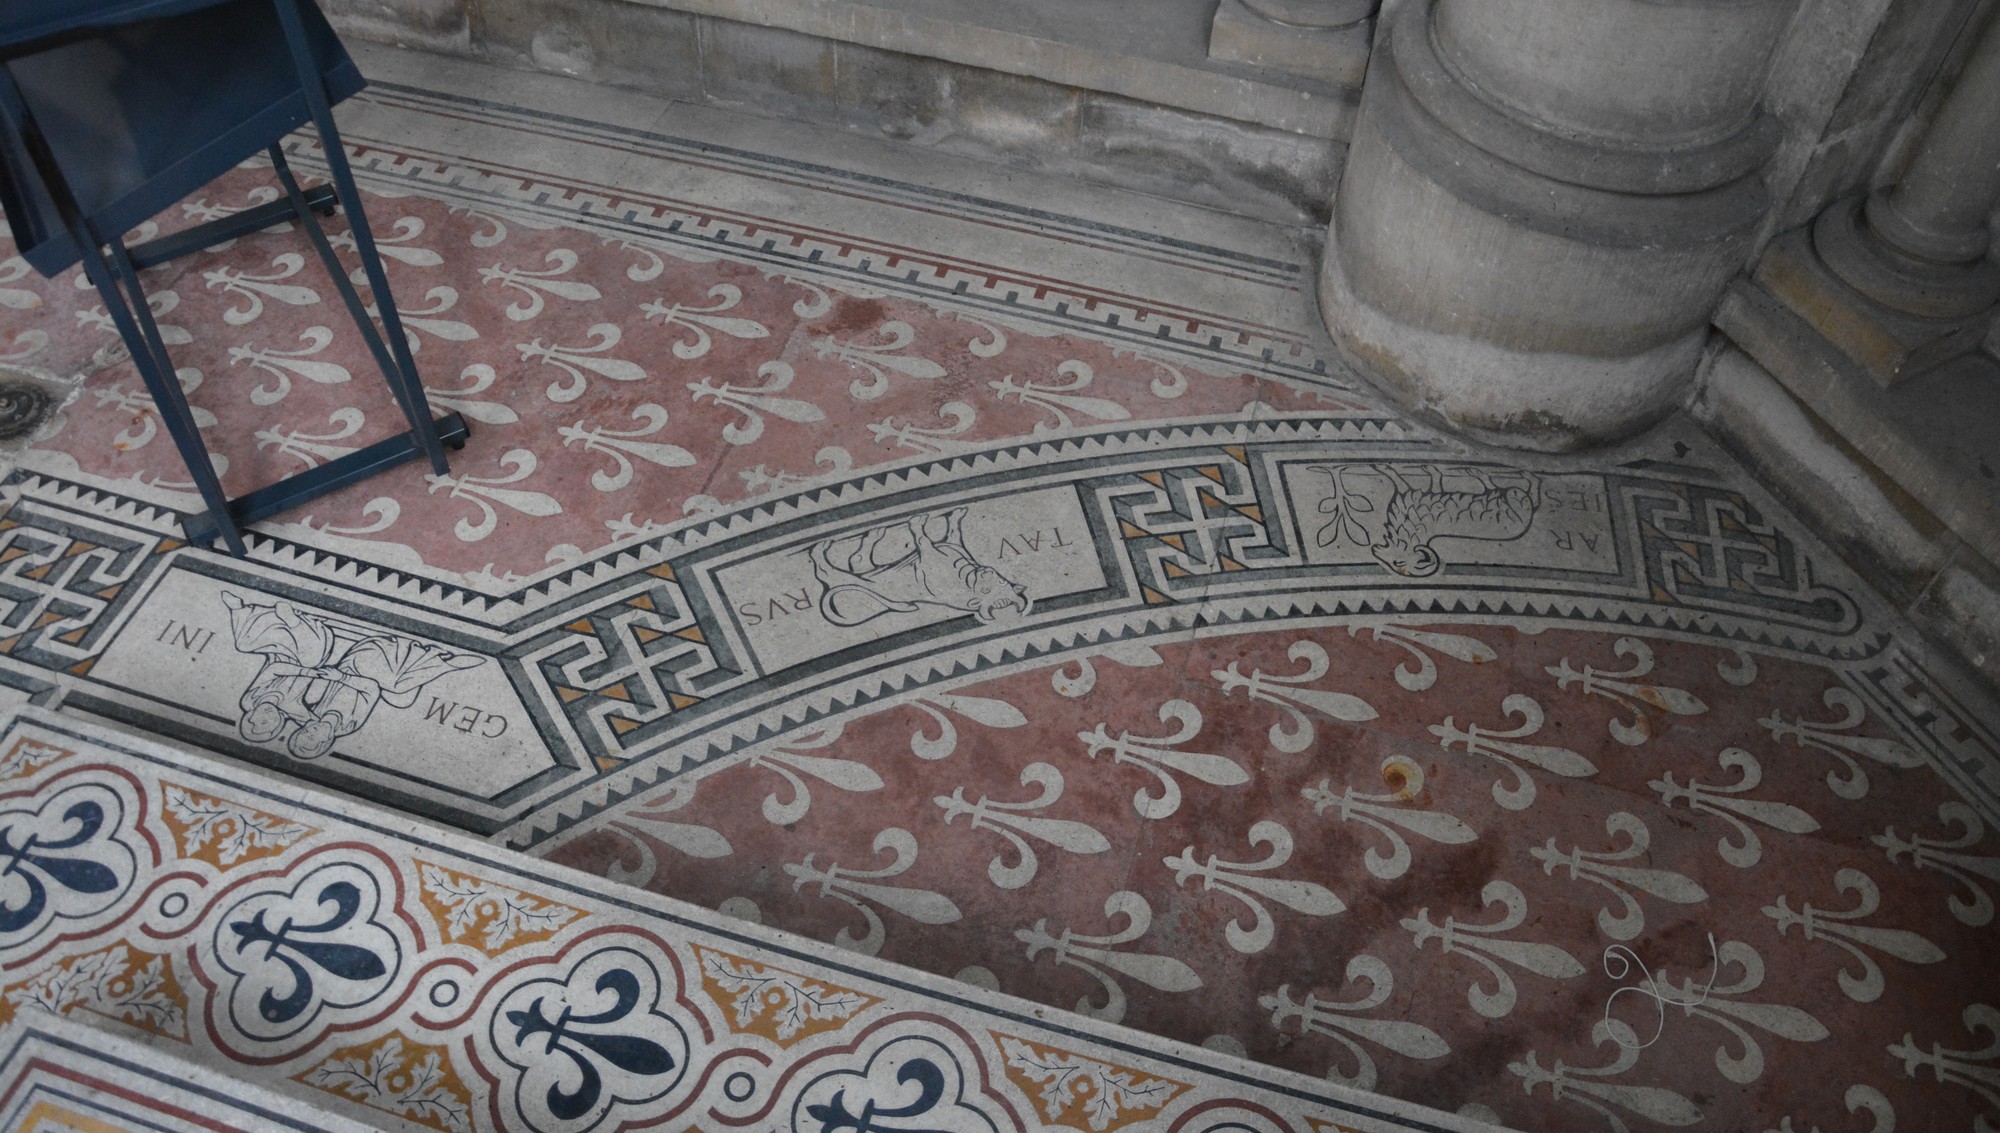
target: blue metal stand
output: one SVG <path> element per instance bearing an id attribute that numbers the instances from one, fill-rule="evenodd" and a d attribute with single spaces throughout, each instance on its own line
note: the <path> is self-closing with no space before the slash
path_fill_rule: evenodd
<path id="1" fill-rule="evenodd" d="M 245 554 L 242 527 L 403 463 L 424 458 L 436 475 L 449 472 L 444 449 L 463 447 L 468 429 L 458 413 L 434 421 L 331 111 L 332 102 L 359 89 L 360 80 L 315 9 L 301 9 L 301 0 L 71 0 L 72 26 L 62 26 L 58 8 L 30 3 L 17 28 L 0 18 L 0 87 L 0 197 L 30 263 L 49 276 L 79 260 L 125 343 L 206 508 L 183 521 L 190 543 L 221 541 L 231 554 Z M 231 500 L 221 486 L 137 277 L 139 270 L 284 221 L 297 222 L 308 237 L 408 422 L 406 432 Z M 68 152 L 60 153 L 34 109 L 64 91 L 62 72 L 37 51 L 70 49 L 84 34 L 100 34 L 136 13 L 147 20 L 113 47 L 126 53 L 161 43 L 175 49 L 164 78 L 140 74 L 173 94 L 209 78 L 201 62 L 187 60 L 188 47 L 210 40 L 285 50 L 290 68 L 274 65 L 267 50 L 249 62 L 257 73 L 238 83 L 227 72 L 202 108 L 221 138 L 163 141 L 164 157 L 135 142 L 138 157 L 107 169 L 92 164 L 95 138 L 62 138 Z M 132 249 L 113 236 L 239 161 L 254 127 L 286 195 L 281 199 Z M 303 191 L 276 140 L 304 120 L 315 123 L 333 184 Z M 344 207 L 356 247 L 379 313 L 379 330 L 338 260 L 318 218 Z M 40 92 L 24 93 L 11 62 L 41 59 Z M 7 37 L 24 28 L 40 37 L 35 43 Z"/>

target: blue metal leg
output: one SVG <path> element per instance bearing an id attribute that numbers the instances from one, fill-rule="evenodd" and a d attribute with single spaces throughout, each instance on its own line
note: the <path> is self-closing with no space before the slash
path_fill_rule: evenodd
<path id="1" fill-rule="evenodd" d="M 106 239 L 81 211 L 38 126 L 21 99 L 10 72 L 0 66 L 0 93 L 19 116 L 22 142 L 70 238 L 80 253 L 81 266 L 97 291 L 141 375 L 220 536 L 232 554 L 246 553 L 241 533 L 230 517 L 228 500 L 215 473 L 126 249 L 120 242 Z"/>
<path id="2" fill-rule="evenodd" d="M 385 335 L 397 368 L 401 373 L 406 397 L 401 397 L 422 450 L 437 475 L 447 474 L 448 466 L 443 447 L 429 421 L 429 409 L 408 344 L 332 114 L 322 75 L 313 58 L 296 0 L 273 0 L 286 37 L 306 102 L 322 143 L 331 177 L 348 218 L 358 254 L 376 300 Z"/>
<path id="3" fill-rule="evenodd" d="M 279 146 L 274 144 L 268 152 L 293 214 L 305 231 L 413 431 L 426 431 L 431 423 L 428 405 L 414 379 L 414 367 L 405 370 L 383 339 L 333 250 L 316 216 L 312 215 L 309 199 L 299 186 Z"/>
<path id="4" fill-rule="evenodd" d="M 105 242 L 93 230 L 82 263 L 120 332 L 207 509 L 207 517 L 231 554 L 241 556 L 247 552 L 241 532 L 230 516 L 229 504 L 147 303 L 130 255 L 120 242 Z M 191 538 L 197 526 L 191 519 L 185 525 L 189 531 Z M 106 261 L 119 277 L 114 281 Z M 126 292 L 118 290 L 121 280 Z"/>

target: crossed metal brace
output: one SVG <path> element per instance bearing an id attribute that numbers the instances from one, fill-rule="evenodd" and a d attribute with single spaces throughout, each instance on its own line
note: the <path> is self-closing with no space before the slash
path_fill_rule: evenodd
<path id="1" fill-rule="evenodd" d="M 0 67 L 0 95 L 22 119 L 22 141 L 80 256 L 86 275 L 99 292 L 206 507 L 183 517 L 188 542 L 206 545 L 218 538 L 233 556 L 246 554 L 243 527 L 421 456 L 438 476 L 449 473 L 444 447 L 463 448 L 469 434 L 462 416 L 455 412 L 433 420 L 332 113 L 323 78 L 313 59 L 296 0 L 273 0 L 307 107 L 324 149 L 332 184 L 302 191 L 277 141 L 267 148 L 284 197 L 133 248 L 106 234 L 80 208 L 11 76 Z M 409 430 L 232 499 L 224 493 L 140 284 L 138 271 L 289 220 L 300 223 L 408 421 Z M 358 255 L 377 304 L 381 326 L 378 330 L 338 259 L 318 219 L 344 207 Z"/>

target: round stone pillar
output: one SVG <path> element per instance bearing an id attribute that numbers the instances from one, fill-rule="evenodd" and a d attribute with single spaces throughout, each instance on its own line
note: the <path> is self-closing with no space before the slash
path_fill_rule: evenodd
<path id="1" fill-rule="evenodd" d="M 1990 219 L 2000 201 L 2000 10 L 1994 11 L 1901 178 L 1888 189 L 1830 206 L 1813 225 L 1813 245 L 1821 260 L 1845 283 L 1885 311 L 1862 311 L 1858 316 L 1880 326 L 1893 346 L 1862 353 L 1860 361 L 1877 380 L 1889 386 L 1975 348 L 1983 338 L 2000 297 L 2000 270 L 1988 256 Z"/>
<path id="2" fill-rule="evenodd" d="M 1482 441 L 1545 451 L 1569 451 L 1618 439 L 1646 427 L 1680 403 L 1691 382 L 1711 311 L 1768 205 L 1758 173 L 1778 141 L 1778 126 L 1758 104 L 1768 62 L 1798 0 L 1407 0 L 1378 40 L 1334 214 L 1321 279 L 1320 307 L 1343 354 L 1415 410 Z"/>
<path id="3" fill-rule="evenodd" d="M 1867 206 L 1868 225 L 1882 238 L 1907 253 L 1937 263 L 1960 264 L 1982 260 L 1990 244 L 1989 223 L 2000 194 L 2000 12 L 1988 12 L 1985 29 L 1902 178 L 1887 192 L 1871 198 Z"/>

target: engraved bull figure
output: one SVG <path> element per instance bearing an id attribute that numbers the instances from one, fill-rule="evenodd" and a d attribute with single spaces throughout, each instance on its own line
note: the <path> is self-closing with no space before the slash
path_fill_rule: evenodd
<path id="1" fill-rule="evenodd" d="M 1026 590 L 974 558 L 965 546 L 961 530 L 965 509 L 960 507 L 941 514 L 927 514 L 814 544 L 809 553 L 815 577 L 822 586 L 818 608 L 827 621 L 838 626 L 855 626 L 889 612 L 910 612 L 926 606 L 969 612 L 982 622 L 991 622 L 1004 610 L 1026 615 L 1032 603 Z"/>
<path id="2" fill-rule="evenodd" d="M 1393 572 L 1413 579 L 1434 576 L 1444 565 L 1432 542 L 1440 538 L 1511 542 L 1527 533 L 1540 502 L 1539 481 L 1534 473 L 1518 470 L 1500 473 L 1474 466 L 1424 465 L 1429 483 L 1419 487 L 1398 467 L 1377 464 L 1366 467 L 1389 483 L 1390 494 L 1384 507 L 1380 533 L 1372 538 L 1355 514 L 1374 512 L 1375 502 L 1346 483 L 1349 466 L 1319 467 L 1333 481 L 1335 496 L 1321 501 L 1317 509 L 1332 518 L 1318 533 L 1318 545 L 1325 547 L 1345 538 L 1368 548 L 1375 559 Z M 1474 487 L 1447 487 L 1448 474 L 1461 485 L 1469 481 Z"/>

